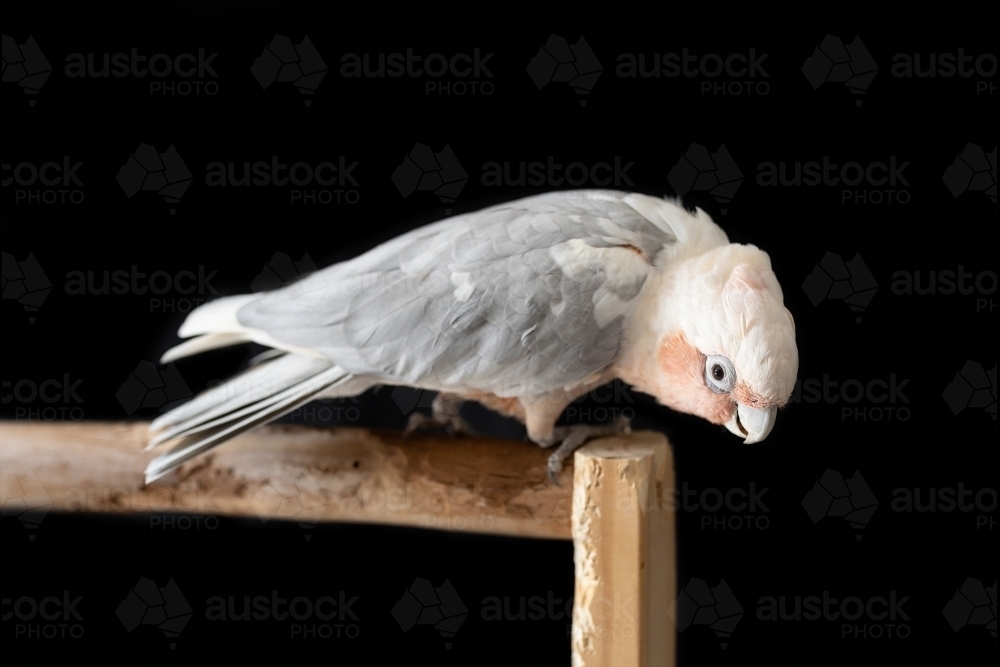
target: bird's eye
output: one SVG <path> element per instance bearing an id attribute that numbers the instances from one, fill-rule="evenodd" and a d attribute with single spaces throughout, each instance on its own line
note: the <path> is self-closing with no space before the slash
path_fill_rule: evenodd
<path id="1" fill-rule="evenodd" d="M 706 371 L 705 375 L 706 383 L 710 389 L 718 393 L 726 393 L 732 391 L 736 383 L 736 376 L 735 369 L 732 363 L 728 358 L 718 355 L 711 355 L 706 358 Z"/>

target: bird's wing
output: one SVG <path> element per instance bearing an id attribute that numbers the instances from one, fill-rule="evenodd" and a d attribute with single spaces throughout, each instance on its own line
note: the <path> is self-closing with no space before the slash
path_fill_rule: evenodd
<path id="1" fill-rule="evenodd" d="M 665 262 L 678 238 L 668 221 L 650 212 L 652 198 L 609 191 L 576 191 L 549 193 L 458 216 L 403 235 L 351 261 L 336 265 L 242 306 L 236 315 L 241 325 L 265 333 L 282 344 L 316 350 L 356 376 L 369 376 L 385 382 L 436 388 L 473 388 L 503 396 L 531 396 L 571 385 L 608 367 L 617 355 L 624 323 L 649 274 Z"/>

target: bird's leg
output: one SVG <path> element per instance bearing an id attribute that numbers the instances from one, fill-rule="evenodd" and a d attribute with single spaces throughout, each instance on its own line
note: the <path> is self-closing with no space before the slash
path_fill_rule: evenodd
<path id="1" fill-rule="evenodd" d="M 432 413 L 429 417 L 422 413 L 414 413 L 408 418 L 408 422 L 404 432 L 404 436 L 419 430 L 443 429 L 450 434 L 479 435 L 458 413 L 465 400 L 457 395 L 443 392 L 439 392 L 432 401 Z"/>
<path id="2" fill-rule="evenodd" d="M 629 432 L 629 420 L 622 415 L 612 424 L 598 425 L 578 424 L 558 427 L 553 425 L 570 401 L 571 397 L 560 400 L 552 398 L 527 402 L 525 421 L 530 439 L 541 447 L 547 448 L 559 443 L 559 447 L 549 456 L 547 466 L 549 479 L 558 487 L 558 474 L 562 471 L 564 461 L 590 438 Z"/>
<path id="3" fill-rule="evenodd" d="M 559 486 L 558 475 L 562 470 L 564 461 L 588 440 L 596 437 L 626 433 L 630 433 L 630 420 L 622 414 L 611 424 L 598 425 L 578 424 L 553 428 L 553 442 L 561 441 L 560 445 L 549 457 L 547 465 L 549 478 L 555 485 Z"/>

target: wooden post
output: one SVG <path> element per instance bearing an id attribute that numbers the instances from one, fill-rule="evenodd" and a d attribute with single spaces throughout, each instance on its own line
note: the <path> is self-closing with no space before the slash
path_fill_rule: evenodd
<path id="1" fill-rule="evenodd" d="M 675 525 L 673 513 L 668 510 L 665 496 L 674 485 L 672 452 L 664 436 L 655 432 L 643 432 L 594 440 L 575 453 L 572 523 L 576 575 L 572 633 L 573 667 L 672 667 L 675 663 L 675 630 L 667 612 L 676 595 Z"/>

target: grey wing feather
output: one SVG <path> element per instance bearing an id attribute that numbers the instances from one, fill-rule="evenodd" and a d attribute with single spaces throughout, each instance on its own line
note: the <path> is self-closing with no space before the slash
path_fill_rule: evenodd
<path id="1" fill-rule="evenodd" d="M 334 266 L 242 307 L 237 316 L 243 326 L 261 329 L 285 343 L 316 349 L 354 375 L 372 377 L 384 382 L 442 388 L 467 387 L 508 396 L 538 394 L 568 385 L 605 369 L 617 355 L 625 314 L 644 284 L 648 270 L 611 278 L 604 263 L 595 260 L 569 269 L 556 256 L 575 242 L 597 249 L 622 246 L 641 253 L 651 268 L 661 250 L 677 241 L 670 232 L 650 222 L 622 200 L 625 194 L 603 190 L 549 193 L 456 217 L 405 234 L 355 259 Z M 620 307 L 603 319 L 597 310 L 602 299 L 614 300 Z"/>

